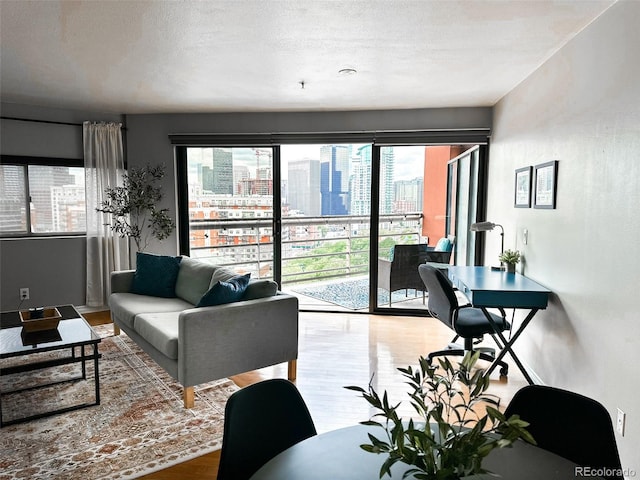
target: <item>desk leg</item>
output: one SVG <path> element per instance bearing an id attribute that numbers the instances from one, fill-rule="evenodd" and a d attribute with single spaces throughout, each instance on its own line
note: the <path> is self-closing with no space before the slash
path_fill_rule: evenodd
<path id="1" fill-rule="evenodd" d="M 531 309 L 523 321 L 521 325 L 512 336 L 508 342 L 502 332 L 497 329 L 489 312 L 483 307 L 482 309 L 485 315 L 493 327 L 495 332 L 504 344 L 504 345 L 490 366 L 485 373 L 488 377 L 498 364 L 498 362 L 504 358 L 507 352 L 509 353 L 527 381 L 531 385 L 534 383 L 530 376 L 512 349 L 513 345 L 537 312 L 538 308 Z"/>

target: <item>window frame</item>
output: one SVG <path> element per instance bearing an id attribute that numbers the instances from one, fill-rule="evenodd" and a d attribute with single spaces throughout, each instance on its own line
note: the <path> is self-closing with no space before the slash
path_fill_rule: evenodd
<path id="1" fill-rule="evenodd" d="M 86 230 L 75 232 L 33 232 L 31 223 L 30 212 L 30 205 L 31 199 L 29 179 L 29 167 L 31 166 L 84 168 L 84 159 L 53 157 L 40 157 L 30 156 L 8 155 L 1 154 L 0 157 L 0 165 L 10 165 L 22 167 L 25 183 L 24 185 L 26 217 L 26 230 L 7 232 L 0 232 L 0 239 L 29 238 L 54 237 L 73 237 L 86 236 Z"/>

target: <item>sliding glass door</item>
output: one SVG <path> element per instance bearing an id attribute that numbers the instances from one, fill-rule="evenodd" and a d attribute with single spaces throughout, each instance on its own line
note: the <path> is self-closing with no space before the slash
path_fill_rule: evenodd
<path id="1" fill-rule="evenodd" d="M 371 144 L 324 143 L 320 144 L 286 145 L 280 147 L 280 163 L 282 178 L 281 214 L 282 218 L 281 240 L 282 289 L 298 296 L 302 309 L 356 311 L 368 310 L 370 225 L 371 205 Z"/>
<path id="2" fill-rule="evenodd" d="M 468 225 L 476 220 L 481 195 L 482 146 L 465 144 L 437 145 L 354 143 L 332 143 L 330 134 L 324 142 L 300 144 L 285 143 L 227 146 L 221 143 L 202 146 L 177 146 L 176 151 L 180 203 L 179 230 L 181 252 L 256 278 L 276 280 L 283 291 L 298 296 L 302 310 L 362 312 L 378 311 L 409 312 L 426 310 L 424 289 L 417 275 L 417 262 L 399 268 L 396 246 L 414 246 L 426 250 L 442 248 L 442 239 L 449 240 L 451 253 L 446 262 L 453 264 L 474 264 L 475 247 Z M 408 277 L 412 280 L 399 280 L 391 275 Z"/>
<path id="3" fill-rule="evenodd" d="M 417 271 L 418 265 L 429 259 L 438 263 L 465 264 L 473 262 L 473 250 L 469 251 L 469 222 L 477 212 L 478 176 L 478 145 L 401 145 L 397 146 L 384 146 L 379 148 L 379 177 L 378 188 L 379 196 L 377 280 L 377 290 L 375 299 L 375 309 L 412 310 L 424 310 L 426 306 L 426 291 Z M 429 251 L 442 251 L 436 255 Z"/>
<path id="4" fill-rule="evenodd" d="M 186 201 L 188 209 L 188 252 L 190 256 L 206 260 L 217 265 L 225 266 L 242 273 L 251 273 L 253 278 L 274 278 L 274 207 L 273 149 L 265 147 L 189 147 L 184 150 L 186 166 Z"/>

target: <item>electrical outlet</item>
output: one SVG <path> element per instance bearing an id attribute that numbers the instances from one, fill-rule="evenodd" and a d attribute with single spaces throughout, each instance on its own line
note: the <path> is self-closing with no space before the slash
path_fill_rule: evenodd
<path id="1" fill-rule="evenodd" d="M 626 415 L 622 410 L 618 408 L 617 411 L 617 417 L 616 428 L 618 433 L 622 436 L 624 436 L 625 423 Z"/>
<path id="2" fill-rule="evenodd" d="M 30 293 L 29 288 L 20 288 L 19 292 L 21 301 L 22 300 L 29 300 L 30 298 Z"/>

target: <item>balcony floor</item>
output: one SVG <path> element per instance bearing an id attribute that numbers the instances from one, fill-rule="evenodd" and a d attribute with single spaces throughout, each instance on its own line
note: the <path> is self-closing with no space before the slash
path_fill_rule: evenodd
<path id="1" fill-rule="evenodd" d="M 299 300 L 301 310 L 318 311 L 349 312 L 367 313 L 369 309 L 365 305 L 368 301 L 368 277 L 360 275 L 361 276 L 349 276 L 325 280 L 284 284 L 282 291 L 286 293 L 297 296 Z M 426 306 L 423 302 L 423 293 L 411 290 L 407 292 L 401 290 L 393 292 L 391 306 L 388 302 L 388 292 L 379 288 L 379 307 L 393 310 L 397 309 L 426 310 Z M 310 289 L 320 291 L 320 295 L 308 295 L 303 292 Z M 362 307 L 353 307 L 354 304 L 362 304 Z M 357 296 L 359 299 L 352 299 L 351 296 Z"/>

